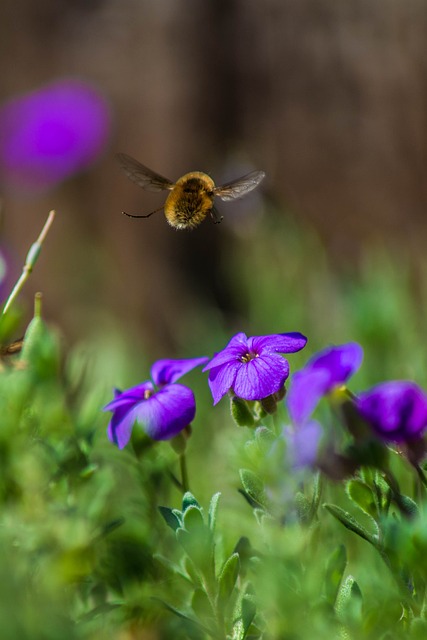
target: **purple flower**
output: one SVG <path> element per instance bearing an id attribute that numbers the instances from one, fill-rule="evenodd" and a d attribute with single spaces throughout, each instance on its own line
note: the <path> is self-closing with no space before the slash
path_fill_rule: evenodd
<path id="1" fill-rule="evenodd" d="M 294 424 L 301 425 L 309 418 L 322 397 L 345 383 L 360 367 L 363 357 L 363 351 L 360 345 L 356 343 L 348 343 L 343 345 L 330 347 L 313 356 L 308 362 L 303 369 L 293 375 L 291 385 L 287 397 L 287 403 L 290 415 Z"/>
<path id="2" fill-rule="evenodd" d="M 286 359 L 278 354 L 283 353 L 292 353 L 301 350 L 306 344 L 307 338 L 299 333 L 288 333 L 263 336 L 248 337 L 243 333 L 239 333 L 233 337 L 225 348 L 213 357 L 203 371 L 209 371 L 209 384 L 215 404 L 230 390 L 238 397 L 249 401 L 261 400 L 279 391 L 283 386 L 289 375 L 289 365 Z"/>
<path id="3" fill-rule="evenodd" d="M 379 437 L 385 441 L 404 442 L 420 439 L 427 426 L 427 396 L 419 386 L 409 381 L 389 381 L 377 385 L 360 395 L 356 401 L 357 407 L 361 415 L 368 423 Z"/>
<path id="4" fill-rule="evenodd" d="M 105 146 L 110 130 L 110 108 L 104 97 L 90 84 L 75 79 L 64 79 L 50 84 L 30 93 L 11 99 L 0 108 L 0 175 L 3 186 L 31 191 L 48 187 L 55 184 L 87 166 L 97 158 Z"/>
<path id="5" fill-rule="evenodd" d="M 290 463 L 295 469 L 299 469 L 313 466 L 316 462 L 319 443 L 323 432 L 320 424 L 316 420 L 311 420 L 295 429 L 289 427 L 285 428 L 284 434 L 287 442 L 288 447 L 287 452 Z"/>
<path id="6" fill-rule="evenodd" d="M 149 437 L 155 440 L 165 440 L 173 438 L 192 422 L 196 413 L 195 400 L 193 392 L 185 386 L 174 382 L 194 368 L 205 363 L 209 358 L 202 357 L 193 359 L 173 360 L 166 359 L 155 362 L 151 369 L 151 376 L 154 384 L 150 381 L 146 381 L 123 392 L 116 390 L 112 401 L 104 407 L 104 410 L 114 412 L 107 430 L 109 439 L 121 449 L 129 442 L 133 426 L 136 422 L 141 425 Z"/>

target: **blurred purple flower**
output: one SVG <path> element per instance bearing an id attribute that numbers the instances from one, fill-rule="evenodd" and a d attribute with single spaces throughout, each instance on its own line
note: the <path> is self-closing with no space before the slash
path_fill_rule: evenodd
<path id="1" fill-rule="evenodd" d="M 110 131 L 111 120 L 109 105 L 101 93 L 88 83 L 74 79 L 63 79 L 50 84 L 28 94 L 12 98 L 0 108 L 0 171 L 1 181 L 4 186 L 32 191 L 52 186 L 89 165 L 99 156 L 106 144 Z"/>
<path id="2" fill-rule="evenodd" d="M 203 371 L 210 371 L 208 380 L 215 404 L 231 389 L 237 397 L 247 400 L 261 400 L 279 391 L 283 386 L 289 375 L 289 365 L 286 359 L 277 354 L 284 353 L 292 353 L 301 350 L 306 344 L 308 338 L 297 332 L 262 336 L 248 337 L 243 333 L 236 334 L 224 349 L 214 356 Z"/>
<path id="3" fill-rule="evenodd" d="M 179 378 L 194 368 L 207 362 L 208 358 L 203 357 L 194 359 L 172 360 L 166 359 L 155 362 L 151 369 L 151 376 L 154 384 L 150 381 L 146 381 L 123 392 L 116 390 L 112 401 L 104 407 L 104 410 L 114 412 L 107 430 L 109 439 L 121 449 L 129 442 L 133 426 L 137 423 L 142 426 L 149 437 L 155 440 L 167 440 L 173 438 L 193 421 L 196 409 L 194 394 L 188 387 L 180 384 L 174 384 Z"/>
<path id="4" fill-rule="evenodd" d="M 360 395 L 356 401 L 357 407 L 361 415 L 368 423 L 379 437 L 384 440 L 401 443 L 420 439 L 427 427 L 427 395 L 418 385 L 409 381 L 389 381 L 377 385 Z"/>
<path id="5" fill-rule="evenodd" d="M 287 451 L 289 461 L 293 468 L 298 469 L 315 466 L 319 444 L 323 431 L 321 426 L 316 420 L 311 420 L 295 429 L 291 427 L 286 427 L 284 431 L 284 435 L 287 442 Z"/>
<path id="6" fill-rule="evenodd" d="M 332 391 L 338 386 L 344 385 L 347 381 L 360 367 L 363 357 L 362 347 L 356 343 L 348 343 L 343 345 L 330 347 L 313 356 L 302 369 L 293 375 L 287 398 L 287 405 L 293 424 L 302 425 L 310 417 L 321 398 Z"/>

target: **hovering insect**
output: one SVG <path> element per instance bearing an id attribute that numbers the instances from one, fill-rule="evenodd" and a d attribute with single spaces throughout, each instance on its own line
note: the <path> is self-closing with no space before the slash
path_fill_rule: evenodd
<path id="1" fill-rule="evenodd" d="M 123 170 L 130 179 L 139 186 L 150 191 L 161 191 L 166 190 L 170 192 L 163 206 L 146 215 L 135 215 L 123 212 L 127 217 L 138 218 L 147 218 L 163 208 L 168 224 L 177 229 L 192 229 L 198 226 L 209 214 L 215 223 L 221 222 L 222 218 L 218 214 L 214 206 L 214 199 L 216 195 L 224 201 L 236 200 L 255 189 L 265 176 L 264 171 L 254 171 L 238 179 L 217 187 L 213 180 L 205 173 L 196 171 L 185 174 L 174 183 L 151 170 L 126 154 L 120 153 L 117 158 Z"/>

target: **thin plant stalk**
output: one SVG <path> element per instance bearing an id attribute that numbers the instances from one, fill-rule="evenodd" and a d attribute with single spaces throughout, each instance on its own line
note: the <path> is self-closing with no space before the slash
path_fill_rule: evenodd
<path id="1" fill-rule="evenodd" d="M 9 309 L 22 289 L 25 283 L 29 277 L 40 254 L 43 243 L 55 217 L 55 212 L 53 209 L 49 214 L 47 219 L 37 240 L 31 246 L 26 257 L 25 263 L 21 274 L 6 302 L 2 312 L 2 315 L 6 314 Z"/>

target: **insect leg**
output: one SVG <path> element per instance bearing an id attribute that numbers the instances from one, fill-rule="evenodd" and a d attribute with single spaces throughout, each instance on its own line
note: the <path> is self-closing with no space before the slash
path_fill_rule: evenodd
<path id="1" fill-rule="evenodd" d="M 214 224 L 218 224 L 222 222 L 223 218 L 223 216 L 219 214 L 216 208 L 214 207 L 213 207 L 210 212 L 210 214 L 214 223 Z"/>
<path id="2" fill-rule="evenodd" d="M 163 206 L 159 208 L 146 215 L 142 215 L 130 214 L 124 211 L 122 211 L 122 214 L 126 215 L 127 217 L 134 218 L 148 218 L 155 213 L 163 209 Z"/>

